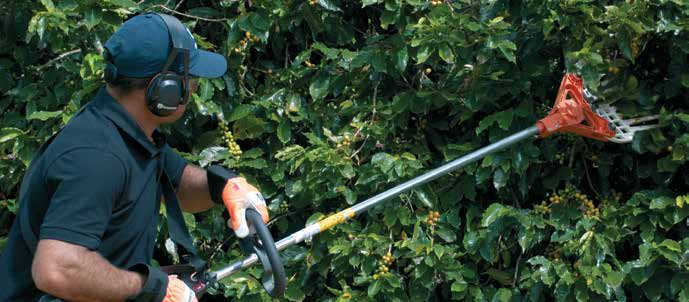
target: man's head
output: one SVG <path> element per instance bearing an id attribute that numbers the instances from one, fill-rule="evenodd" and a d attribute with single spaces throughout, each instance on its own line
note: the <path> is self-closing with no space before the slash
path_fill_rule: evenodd
<path id="1" fill-rule="evenodd" d="M 105 45 L 105 56 L 107 64 L 105 75 L 109 90 L 118 101 L 124 100 L 144 103 L 150 112 L 163 123 L 177 120 L 183 113 L 190 94 L 196 91 L 198 77 L 211 78 L 223 76 L 228 64 L 223 56 L 198 49 L 193 37 L 187 28 L 174 17 L 162 14 L 149 13 L 134 17 L 123 24 L 121 28 L 110 37 Z"/>

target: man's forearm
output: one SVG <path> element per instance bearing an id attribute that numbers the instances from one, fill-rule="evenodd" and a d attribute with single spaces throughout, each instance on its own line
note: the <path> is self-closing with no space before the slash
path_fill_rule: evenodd
<path id="1" fill-rule="evenodd" d="M 196 213 L 210 209 L 214 205 L 211 200 L 209 191 L 206 171 L 198 166 L 189 163 L 184 169 L 182 179 L 178 191 L 178 195 L 182 209 L 186 212 Z"/>
<path id="2" fill-rule="evenodd" d="M 122 301 L 139 293 L 145 281 L 145 277 L 137 273 L 119 269 L 111 264 L 98 253 L 79 246 L 55 240 L 40 240 L 32 270 L 32 274 L 37 287 L 41 290 L 57 297 L 71 301 Z"/>

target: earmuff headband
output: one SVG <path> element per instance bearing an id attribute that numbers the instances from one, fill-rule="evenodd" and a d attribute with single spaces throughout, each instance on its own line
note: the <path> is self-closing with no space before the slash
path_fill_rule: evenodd
<path id="1" fill-rule="evenodd" d="M 189 77 L 190 45 L 184 45 L 184 39 L 182 39 L 182 35 L 187 33 L 187 31 L 183 24 L 177 19 L 169 15 L 160 13 L 155 13 L 162 19 L 167 26 L 170 38 L 173 44 L 173 48 L 165 64 L 161 73 L 165 73 L 169 71 L 170 68 L 180 54 L 182 56 L 184 95 L 181 104 L 186 104 L 188 100 L 190 88 L 189 85 Z"/>

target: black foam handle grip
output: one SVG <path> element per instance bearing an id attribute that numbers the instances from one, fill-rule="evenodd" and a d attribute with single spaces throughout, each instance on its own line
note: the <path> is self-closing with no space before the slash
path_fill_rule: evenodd
<path id="1" fill-rule="evenodd" d="M 263 273 L 261 277 L 261 281 L 264 288 L 272 298 L 279 298 L 283 296 L 286 285 L 286 279 L 284 267 L 281 259 L 279 255 L 272 236 L 267 227 L 264 223 L 259 213 L 252 209 L 247 209 L 245 214 L 247 222 L 251 228 L 252 225 L 256 233 L 242 239 L 243 250 L 248 257 L 252 252 L 257 255 L 263 266 Z"/>

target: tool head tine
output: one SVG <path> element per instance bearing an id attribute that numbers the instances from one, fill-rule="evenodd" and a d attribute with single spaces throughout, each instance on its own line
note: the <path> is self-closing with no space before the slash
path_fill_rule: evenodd
<path id="1" fill-rule="evenodd" d="M 630 125 L 634 125 L 651 121 L 657 120 L 659 119 L 659 115 L 649 115 L 651 116 L 646 116 L 628 119 L 626 120 Z"/>
<path id="2" fill-rule="evenodd" d="M 609 121 L 611 129 L 615 130 L 615 136 L 610 139 L 611 142 L 620 143 L 628 143 L 632 141 L 635 133 L 660 127 L 660 124 L 642 124 L 649 122 L 659 120 L 659 115 L 654 115 L 638 117 L 622 120 L 622 114 L 617 112 L 617 108 L 608 104 L 601 104 L 595 109 L 596 113 Z"/>

